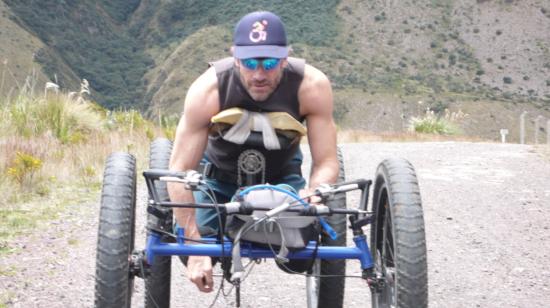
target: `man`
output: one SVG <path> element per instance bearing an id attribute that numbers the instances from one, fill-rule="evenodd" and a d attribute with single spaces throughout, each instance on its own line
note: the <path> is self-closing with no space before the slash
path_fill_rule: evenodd
<path id="1" fill-rule="evenodd" d="M 289 49 L 283 24 L 279 17 L 269 12 L 254 12 L 243 17 L 236 26 L 234 36 L 233 57 L 216 62 L 191 85 L 186 96 L 183 114 L 177 128 L 170 164 L 170 170 L 197 170 L 200 162 L 208 164 L 212 172 L 207 181 L 213 188 L 220 203 L 228 201 L 238 188 L 256 175 L 256 182 L 285 183 L 300 191 L 301 196 L 308 196 L 321 183 L 332 183 L 337 179 L 338 163 L 336 152 L 336 131 L 332 116 L 333 102 L 331 85 L 325 74 L 301 60 L 288 57 Z M 211 230 L 219 228 L 215 212 L 210 211 L 178 208 L 174 210 L 176 222 L 185 229 L 186 236 L 195 239 L 200 239 L 199 227 L 207 227 Z M 200 291 L 209 292 L 213 290 L 211 257 L 190 256 L 187 263 L 190 280 L 195 283 Z M 300 173 L 301 155 L 299 148 L 299 139 L 306 129 L 300 127 L 304 120 L 307 124 L 307 136 L 313 161 L 308 188 L 304 188 L 305 182 Z M 171 200 L 175 202 L 206 202 L 204 194 L 194 194 L 175 183 L 169 183 L 168 189 Z M 264 172 L 254 174 L 246 168 L 262 164 Z M 260 142 L 252 145 L 249 141 L 254 133 L 261 135 Z"/>

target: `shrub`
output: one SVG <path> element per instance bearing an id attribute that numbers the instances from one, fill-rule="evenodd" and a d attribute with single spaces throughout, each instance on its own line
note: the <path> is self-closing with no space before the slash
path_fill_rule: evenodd
<path id="1" fill-rule="evenodd" d="M 166 138 L 171 139 L 169 140 L 174 140 L 175 136 L 176 129 L 179 121 L 179 117 L 175 115 L 171 115 L 173 116 L 161 116 L 160 118 L 160 122 L 162 130 Z"/>
<path id="2" fill-rule="evenodd" d="M 44 97 L 40 97 L 32 95 L 33 91 L 24 87 L 15 99 L 5 102 L 3 109 L 2 123 L 0 125 L 4 125 L 3 132 L 8 133 L 27 138 L 44 134 L 48 134 L 65 143 L 78 142 L 84 139 L 88 133 L 99 130 L 103 120 L 96 110 L 93 104 L 86 101 L 80 95 L 76 101 L 74 95 L 60 94 L 56 92 L 49 94 L 46 87 Z"/>
<path id="3" fill-rule="evenodd" d="M 468 116 L 460 111 L 451 113 L 448 109 L 445 110 L 445 114 L 443 117 L 435 115 L 437 114 L 428 108 L 424 116 L 422 117 L 415 117 L 411 118 L 409 125 L 409 130 L 413 132 L 430 134 L 449 135 L 454 135 L 460 132 L 458 125 L 458 123 Z"/>
<path id="4" fill-rule="evenodd" d="M 25 184 L 32 185 L 33 178 L 36 172 L 40 170 L 42 166 L 43 162 L 39 159 L 29 154 L 22 152 L 17 152 L 16 157 L 9 168 L 7 170 L 7 175 L 15 181 L 20 187 L 24 187 Z"/>
<path id="5" fill-rule="evenodd" d="M 450 54 L 448 58 L 449 67 L 450 66 L 452 66 L 456 64 L 456 55 L 452 54 Z"/>

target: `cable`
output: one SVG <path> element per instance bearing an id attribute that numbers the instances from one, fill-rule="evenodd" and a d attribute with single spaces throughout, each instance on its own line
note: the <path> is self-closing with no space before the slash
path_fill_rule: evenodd
<path id="1" fill-rule="evenodd" d="M 158 304 L 156 302 L 151 294 L 145 290 L 145 292 L 153 303 L 155 307 L 160 308 Z M 143 277 L 146 277 L 145 272 L 145 270 L 142 262 L 140 262 L 140 268 Z"/>
<path id="2" fill-rule="evenodd" d="M 310 206 L 309 205 L 305 200 L 301 198 L 295 193 L 277 186 L 271 185 L 255 185 L 246 188 L 239 193 L 239 196 L 243 197 L 245 195 L 254 190 L 266 189 L 278 191 L 287 194 L 306 207 Z"/>
<path id="3" fill-rule="evenodd" d="M 220 211 L 215 192 L 211 186 L 205 181 L 201 181 L 201 185 L 202 184 L 210 191 L 208 192 L 203 189 L 199 188 L 199 190 L 207 196 L 212 202 L 214 206 L 217 215 L 218 225 L 218 235 L 220 239 L 221 249 L 221 256 L 220 263 L 223 263 L 225 256 L 225 252 L 224 235 L 222 230 L 223 226 L 221 215 L 221 211 Z M 211 306 L 212 307 L 219 296 L 220 291 L 223 289 L 224 283 L 224 278 L 221 279 L 220 286 L 218 289 L 217 294 Z"/>
<path id="4" fill-rule="evenodd" d="M 219 297 L 220 293 L 223 294 L 224 298 L 228 297 L 231 293 L 234 288 L 233 284 L 226 293 L 224 289 L 223 288 L 224 280 L 223 273 L 221 279 L 220 287 L 219 287 L 215 297 L 209 307 L 210 308 L 212 308 L 215 304 Z M 254 266 L 254 262 L 252 260 L 244 267 L 246 268 L 250 267 L 247 271 L 243 277 L 243 278 L 242 283 L 250 273 L 252 270 Z"/>

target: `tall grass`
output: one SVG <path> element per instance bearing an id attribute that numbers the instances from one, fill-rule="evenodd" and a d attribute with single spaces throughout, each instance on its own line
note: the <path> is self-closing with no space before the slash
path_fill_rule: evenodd
<path id="1" fill-rule="evenodd" d="M 427 134 L 450 135 L 458 135 L 461 131 L 459 125 L 462 120 L 468 116 L 460 111 L 456 112 L 451 112 L 446 108 L 443 116 L 437 114 L 428 108 L 423 117 L 412 117 L 409 124 L 409 130 L 413 132 Z"/>
<path id="2" fill-rule="evenodd" d="M 34 227 L 40 220 L 55 217 L 59 211 L 63 210 L 63 200 L 72 200 L 76 192 L 93 196 L 98 195 L 105 159 L 111 152 L 124 151 L 134 154 L 138 160 L 138 168 L 145 168 L 149 144 L 152 139 L 163 134 L 161 128 L 156 127 L 136 110 L 118 111 L 108 111 L 86 98 L 89 93 L 88 84 L 84 81 L 80 91 L 67 93 L 52 84 L 45 86 L 43 91 L 35 91 L 29 82 L 13 97 L 0 97 L 0 190 L 0 253 L 4 239 Z"/>

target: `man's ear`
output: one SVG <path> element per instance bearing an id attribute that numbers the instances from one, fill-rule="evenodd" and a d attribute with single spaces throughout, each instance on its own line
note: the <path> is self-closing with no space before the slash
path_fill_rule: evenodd
<path id="1" fill-rule="evenodd" d="M 230 52 L 233 57 L 234 54 L 234 46 L 231 46 L 230 48 Z"/>
<path id="2" fill-rule="evenodd" d="M 289 65 L 288 64 L 287 58 L 283 58 L 285 59 L 281 59 L 281 65 L 284 69 L 285 68 Z"/>

